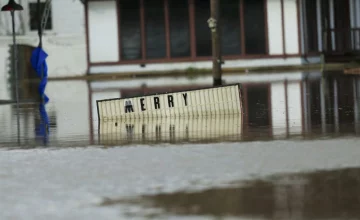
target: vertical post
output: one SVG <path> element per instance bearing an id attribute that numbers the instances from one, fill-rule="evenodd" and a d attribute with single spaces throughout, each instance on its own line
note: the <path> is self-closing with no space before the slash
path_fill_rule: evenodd
<path id="1" fill-rule="evenodd" d="M 42 24 L 41 20 L 42 16 L 42 12 L 45 12 L 41 10 L 41 7 L 40 0 L 37 0 L 37 24 L 39 40 L 39 44 L 38 47 L 41 48 L 42 48 Z M 40 69 L 41 73 L 41 77 L 40 80 L 44 79 L 43 78 L 44 73 L 43 72 L 43 64 L 41 64 L 41 68 Z M 39 100 L 42 105 L 44 102 L 44 95 L 40 95 Z M 45 9 L 46 8 L 42 9 L 45 10 Z"/>
<path id="2" fill-rule="evenodd" d="M 12 56 L 13 62 L 13 69 L 15 77 L 15 81 L 16 99 L 16 108 L 17 122 L 18 140 L 18 144 L 20 144 L 20 121 L 19 116 L 20 118 L 19 111 L 19 87 L 18 83 L 19 84 L 17 64 L 18 59 L 17 55 L 16 40 L 15 31 L 15 27 L 14 10 L 11 10 L 12 25 L 13 49 L 13 58 Z"/>
<path id="3" fill-rule="evenodd" d="M 338 133 L 339 131 L 339 115 L 338 98 L 338 86 L 337 81 L 338 80 L 334 79 L 333 84 L 333 94 L 334 98 L 333 96 L 334 102 L 334 116 L 335 132 Z"/>
<path id="4" fill-rule="evenodd" d="M 354 111 L 355 131 L 357 135 L 359 132 L 359 113 L 358 96 L 358 79 L 354 78 L 353 79 L 353 89 L 354 105 Z"/>
<path id="5" fill-rule="evenodd" d="M 41 13 L 41 7 L 40 0 L 37 0 L 37 25 L 38 29 L 39 43 L 39 47 L 42 48 L 42 33 L 41 16 L 42 18 Z"/>
<path id="6" fill-rule="evenodd" d="M 208 21 L 209 28 L 211 29 L 212 41 L 212 45 L 213 67 L 213 84 L 214 86 L 218 86 L 222 84 L 222 74 L 221 67 L 222 61 L 221 56 L 220 37 L 220 33 L 219 11 L 219 0 L 211 0 L 210 2 L 210 6 L 211 16 Z"/>

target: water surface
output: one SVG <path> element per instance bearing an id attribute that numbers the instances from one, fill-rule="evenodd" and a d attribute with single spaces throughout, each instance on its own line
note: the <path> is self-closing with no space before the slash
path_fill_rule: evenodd
<path id="1" fill-rule="evenodd" d="M 27 102 L 20 105 L 19 129 L 17 125 L 16 105 L 0 104 L 0 219 L 214 219 L 359 219 L 359 168 L 360 164 L 359 131 L 359 76 L 335 73 L 297 72 L 298 73 L 260 74 L 224 77 L 227 83 L 241 83 L 243 115 L 228 117 L 214 117 L 210 119 L 168 120 L 161 119 L 126 123 L 99 123 L 97 118 L 96 99 L 115 98 L 202 87 L 211 85 L 211 78 L 199 78 L 190 80 L 184 78 L 136 79 L 125 81 L 50 81 L 45 92 L 51 100 L 45 107 L 49 120 L 49 133 L 44 132 L 43 119 L 39 111 L 39 104 L 28 101 L 36 99 L 36 85 L 22 87 L 22 100 Z M 11 100 L 11 92 L 3 85 L 0 90 L 1 100 Z"/>

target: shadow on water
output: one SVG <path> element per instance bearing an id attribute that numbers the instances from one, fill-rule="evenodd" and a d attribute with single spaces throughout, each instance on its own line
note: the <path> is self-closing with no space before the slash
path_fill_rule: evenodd
<path id="1" fill-rule="evenodd" d="M 359 100 L 360 94 L 360 77 L 356 75 L 345 75 L 340 73 L 296 72 L 294 73 L 279 73 L 223 76 L 227 84 L 241 83 L 242 105 L 243 115 L 226 117 L 176 119 L 170 120 L 151 119 L 104 122 L 98 123 L 97 117 L 96 100 L 110 98 L 120 98 L 164 92 L 171 92 L 212 86 L 205 79 L 191 80 L 161 78 L 152 80 L 144 79 L 138 79 L 123 81 L 87 81 L 49 82 L 47 89 L 47 94 L 54 99 L 47 106 L 48 116 L 44 115 L 38 105 L 24 104 L 21 108 L 21 146 L 75 146 L 85 146 L 94 145 L 117 146 L 133 144 L 188 143 L 206 143 L 224 141 L 250 141 L 259 140 L 325 138 L 348 135 L 357 136 L 360 130 Z M 0 105 L 0 145 L 16 145 L 15 108 L 8 104 Z M 49 120 L 48 129 L 42 126 Z M 49 135 L 43 132 L 47 130 L 51 131 Z M 24 98 L 30 98 L 29 93 L 23 93 L 28 95 Z M 28 84 L 22 83 L 23 87 Z"/>
<path id="2" fill-rule="evenodd" d="M 260 180 L 255 180 L 233 183 L 229 187 L 219 188 L 213 188 L 201 191 L 191 192 L 184 191 L 145 196 L 138 198 L 127 200 L 106 199 L 100 204 L 103 206 L 109 206 L 129 203 L 142 206 L 146 209 L 159 208 L 163 211 L 154 215 L 170 214 L 183 215 L 228 216 L 236 216 L 251 219 L 356 219 L 360 218 L 360 168 L 349 168 L 336 170 L 307 173 L 291 174 L 272 176 L 266 179 Z"/>

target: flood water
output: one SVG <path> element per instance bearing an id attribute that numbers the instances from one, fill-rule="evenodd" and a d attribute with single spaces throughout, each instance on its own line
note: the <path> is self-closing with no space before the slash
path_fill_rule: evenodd
<path id="1" fill-rule="evenodd" d="M 39 104 L 32 102 L 37 96 L 36 84 L 23 82 L 21 86 L 21 101 L 18 119 L 16 104 L 0 104 L 0 219 L 356 219 L 360 218 L 360 177 L 359 116 L 360 76 L 337 73 L 295 72 L 265 74 L 231 75 L 223 77 L 227 84 L 240 83 L 243 115 L 175 120 L 164 119 L 118 122 L 116 127 L 113 123 L 99 123 L 97 116 L 96 100 L 183 90 L 211 86 L 211 78 L 203 77 L 192 79 L 183 78 L 135 79 L 124 81 L 49 81 L 46 92 L 51 101 L 42 110 Z M 12 95 L 11 88 L 3 84 L 0 88 L 0 100 L 10 100 Z M 44 125 L 45 115 L 49 118 L 48 133 Z"/>

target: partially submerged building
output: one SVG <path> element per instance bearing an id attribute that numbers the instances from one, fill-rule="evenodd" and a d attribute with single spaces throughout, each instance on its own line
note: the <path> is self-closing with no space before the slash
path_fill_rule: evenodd
<path id="1" fill-rule="evenodd" d="M 220 2 L 221 26 L 221 47 L 224 61 L 223 68 L 296 65 L 312 62 L 320 62 L 320 54 L 324 53 L 326 61 L 337 61 L 355 58 L 356 51 L 360 49 L 360 18 L 359 14 L 360 2 L 356 0 L 229 0 Z M 211 46 L 211 34 L 207 22 L 210 17 L 210 0 L 87 0 L 85 6 L 85 12 L 88 58 L 88 74 L 151 71 L 167 71 L 191 68 L 210 68 L 212 51 Z"/>

